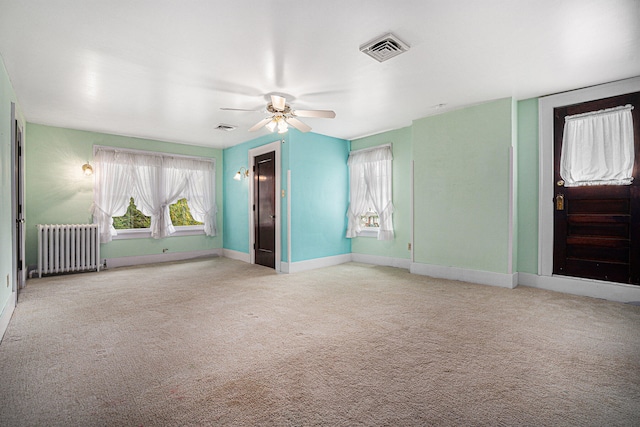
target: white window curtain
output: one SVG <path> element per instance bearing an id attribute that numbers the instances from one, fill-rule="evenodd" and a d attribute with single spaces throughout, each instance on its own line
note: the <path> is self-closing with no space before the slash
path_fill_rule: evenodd
<path id="1" fill-rule="evenodd" d="M 133 196 L 139 210 L 144 214 L 151 217 L 150 231 L 153 238 L 162 238 L 173 234 L 175 230 L 170 217 L 170 205 L 176 202 L 185 192 L 189 176 L 188 171 L 181 168 L 181 159 L 167 158 L 160 156 L 141 154 L 134 154 L 133 161 L 134 180 L 135 186 Z"/>
<path id="2" fill-rule="evenodd" d="M 131 154 L 119 152 L 98 150 L 94 156 L 95 177 L 94 200 L 91 210 L 95 223 L 99 225 L 101 243 L 110 242 L 117 233 L 113 225 L 113 217 L 125 215 L 133 189 L 133 180 L 131 168 Z"/>
<path id="3" fill-rule="evenodd" d="M 560 174 L 565 183 L 566 187 L 597 185 L 630 185 L 633 179 L 634 151 L 632 104 L 619 107 L 565 117 L 565 123 L 560 164 Z"/>
<path id="4" fill-rule="evenodd" d="M 213 162 L 193 160 L 184 160 L 183 168 L 190 171 L 186 193 L 187 202 L 190 208 L 191 214 L 194 219 L 204 224 L 205 235 L 214 236 L 218 233 L 216 224 L 217 214 L 217 206 L 215 200 L 215 168 Z"/>
<path id="5" fill-rule="evenodd" d="M 93 205 L 94 221 L 100 225 L 101 230 L 109 230 L 109 233 L 101 232 L 101 242 L 105 243 L 112 240 L 112 236 L 117 235 L 117 231 L 113 227 L 113 217 L 123 215 L 126 211 L 130 197 L 134 197 L 138 209 L 144 214 L 151 217 L 151 236 L 156 239 L 166 237 L 176 232 L 171 220 L 169 206 L 181 198 L 186 198 L 193 218 L 204 223 L 204 231 L 207 236 L 217 235 L 216 223 L 215 184 L 215 163 L 211 160 L 165 155 L 157 153 L 124 152 L 112 148 L 102 147 L 96 150 L 96 180 Z M 114 160 L 103 165 L 103 159 Z M 104 194 L 111 194 L 111 199 L 105 198 Z M 104 169 L 104 173 L 97 172 Z"/>
<path id="6" fill-rule="evenodd" d="M 350 202 L 347 214 L 348 220 L 347 238 L 356 237 L 361 230 L 360 217 L 366 213 L 369 207 L 373 207 L 379 215 L 379 221 L 378 240 L 392 240 L 394 236 L 392 217 L 394 208 L 392 201 L 392 153 L 390 144 L 375 148 L 352 152 L 349 156 L 348 162 L 350 175 Z"/>

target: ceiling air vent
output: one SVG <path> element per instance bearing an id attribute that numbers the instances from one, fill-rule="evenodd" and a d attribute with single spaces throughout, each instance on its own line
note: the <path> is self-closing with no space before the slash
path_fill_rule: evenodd
<path id="1" fill-rule="evenodd" d="M 217 130 L 229 132 L 235 130 L 237 127 L 233 125 L 223 124 L 222 123 L 215 127 L 216 131 Z"/>
<path id="2" fill-rule="evenodd" d="M 383 62 L 408 50 L 409 46 L 392 33 L 389 33 L 373 40 L 360 46 L 360 51 L 370 56 L 380 62 Z"/>

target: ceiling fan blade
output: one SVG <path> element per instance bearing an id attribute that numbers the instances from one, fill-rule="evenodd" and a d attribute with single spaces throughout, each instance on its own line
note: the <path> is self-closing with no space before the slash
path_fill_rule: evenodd
<path id="1" fill-rule="evenodd" d="M 302 132 L 309 132 L 312 128 L 299 120 L 293 117 L 285 117 L 285 121 L 290 125 Z"/>
<path id="2" fill-rule="evenodd" d="M 263 109 L 246 109 L 232 108 L 222 107 L 219 109 L 227 111 L 235 111 L 252 112 L 256 112 L 263 111 Z"/>
<path id="3" fill-rule="evenodd" d="M 271 95 L 271 101 L 272 105 L 275 110 L 282 111 L 285 109 L 286 101 L 284 97 L 279 96 L 275 95 Z"/>
<path id="4" fill-rule="evenodd" d="M 267 117 L 269 118 L 266 118 L 257 123 L 248 130 L 251 132 L 256 131 L 265 125 L 273 119 L 271 117 Z"/>
<path id="5" fill-rule="evenodd" d="M 307 117 L 328 118 L 334 118 L 336 115 L 334 111 L 330 110 L 293 110 L 292 114 L 299 117 Z"/>

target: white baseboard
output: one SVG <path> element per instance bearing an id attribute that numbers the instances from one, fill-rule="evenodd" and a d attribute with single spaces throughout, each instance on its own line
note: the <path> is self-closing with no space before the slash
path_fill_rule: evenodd
<path id="1" fill-rule="evenodd" d="M 222 255 L 222 249 L 210 249 L 208 250 L 204 250 L 184 252 L 165 253 L 146 255 L 124 257 L 110 258 L 105 259 L 107 268 L 114 268 L 126 266 L 140 265 L 154 263 L 176 261 L 199 258 L 203 257 L 220 256 Z"/>
<path id="2" fill-rule="evenodd" d="M 314 259 L 290 263 L 281 262 L 281 273 L 293 273 L 316 269 L 326 267 L 337 265 L 349 262 L 352 260 L 352 254 L 345 254 Z"/>
<path id="3" fill-rule="evenodd" d="M 17 294 L 16 292 L 12 292 L 10 297 L 5 307 L 0 315 L 0 343 L 3 337 L 9 324 L 16 305 L 16 298 Z"/>
<path id="4" fill-rule="evenodd" d="M 250 263 L 250 254 L 233 250 L 227 249 L 223 249 L 222 256 L 228 258 Z"/>
<path id="5" fill-rule="evenodd" d="M 576 295 L 604 299 L 612 301 L 630 303 L 628 302 L 640 303 L 640 286 L 586 279 L 556 276 L 543 276 L 527 273 L 519 273 L 518 281 L 519 285 L 560 292 Z"/>
<path id="6" fill-rule="evenodd" d="M 376 265 L 396 267 L 397 268 L 410 269 L 411 265 L 411 260 L 407 259 L 397 258 L 381 256 L 371 255 L 356 253 L 351 253 L 352 258 L 351 261 L 356 262 Z"/>
<path id="7" fill-rule="evenodd" d="M 461 281 L 479 284 L 496 286 L 513 289 L 517 284 L 517 273 L 512 274 L 500 273 L 445 266 L 416 263 L 415 262 L 410 265 L 410 273 L 452 280 L 456 280 Z"/>

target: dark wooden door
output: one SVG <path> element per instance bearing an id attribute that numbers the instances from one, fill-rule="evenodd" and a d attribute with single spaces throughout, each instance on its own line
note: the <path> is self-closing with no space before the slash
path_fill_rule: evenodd
<path id="1" fill-rule="evenodd" d="M 26 274 L 25 267 L 25 219 L 23 205 L 24 207 L 24 191 L 23 148 L 22 131 L 17 120 L 15 120 L 14 172 L 15 216 L 16 220 L 15 241 L 15 251 L 16 262 L 15 281 L 17 294 L 15 298 L 19 299 L 21 291 L 24 287 Z"/>
<path id="2" fill-rule="evenodd" d="M 254 247 L 255 255 L 255 263 L 268 267 L 275 268 L 275 227 L 276 221 L 275 214 L 276 210 L 275 177 L 275 151 L 254 157 L 254 219 L 255 243 Z"/>
<path id="3" fill-rule="evenodd" d="M 555 170 L 554 227 L 554 253 L 553 274 L 640 285 L 640 92 L 603 99 L 554 109 L 554 166 Z M 564 187 L 559 171 L 565 116 L 611 108 L 628 104 L 635 106 L 632 112 L 634 127 L 635 161 L 633 172 L 634 179 L 632 185 L 612 186 L 603 186 Z"/>

